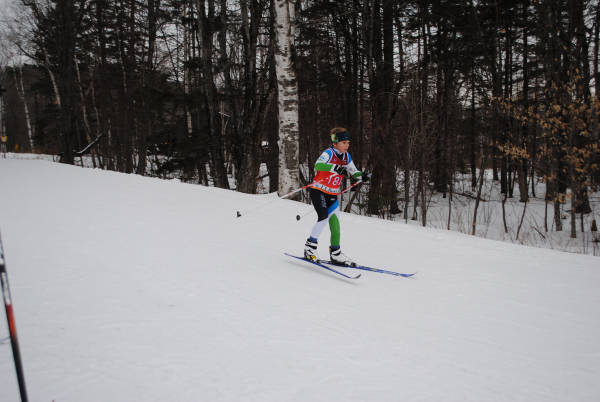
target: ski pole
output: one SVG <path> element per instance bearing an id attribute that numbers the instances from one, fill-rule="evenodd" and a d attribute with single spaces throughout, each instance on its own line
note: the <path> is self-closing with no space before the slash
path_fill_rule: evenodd
<path id="1" fill-rule="evenodd" d="M 294 190 L 282 196 L 277 197 L 275 200 L 269 201 L 263 204 L 249 210 L 244 213 L 255 211 L 253 210 L 255 210 L 263 207 L 268 204 L 277 200 L 283 199 L 288 197 L 296 193 L 301 191 L 306 188 L 312 185 L 319 183 L 314 181 L 304 186 Z M 242 215 L 239 210 L 237 211 L 236 212 L 236 217 L 238 218 L 242 216 Z"/>
<path id="2" fill-rule="evenodd" d="M 361 184 L 364 182 L 361 180 L 359 181 L 358 181 L 347 188 L 339 193 L 339 194 L 343 194 L 350 190 L 356 186 Z"/>

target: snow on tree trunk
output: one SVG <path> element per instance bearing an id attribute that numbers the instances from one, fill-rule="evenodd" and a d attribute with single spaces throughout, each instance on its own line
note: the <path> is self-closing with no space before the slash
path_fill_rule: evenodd
<path id="1" fill-rule="evenodd" d="M 279 138 L 278 142 L 279 150 L 279 181 L 278 190 L 280 195 L 286 194 L 299 187 L 299 137 L 298 114 L 298 87 L 292 59 L 295 40 L 295 19 L 294 2 L 290 0 L 274 0 L 276 43 L 275 59 L 276 63 L 276 73 L 278 85 L 279 123 Z"/>

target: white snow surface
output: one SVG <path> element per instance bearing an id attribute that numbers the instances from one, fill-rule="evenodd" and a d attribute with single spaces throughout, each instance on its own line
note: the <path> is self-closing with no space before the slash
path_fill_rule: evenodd
<path id="1" fill-rule="evenodd" d="M 345 279 L 313 265 L 285 257 L 283 251 L 300 254 L 315 215 L 296 221 L 295 216 L 311 206 L 266 195 L 251 195 L 171 181 L 70 166 L 39 160 L 0 159 L 0 224 L 28 392 L 30 401 L 82 402 L 105 401 L 535 401 L 600 401 L 600 260 L 595 257 L 527 247 L 444 231 L 341 213 L 342 245 L 345 253 L 364 264 L 404 272 L 419 272 L 411 279 L 366 272 L 357 281 Z M 0 402 L 20 400 L 6 321 L 2 316 L 0 327 Z M 322 234 L 319 253 L 327 255 L 328 230 Z"/>

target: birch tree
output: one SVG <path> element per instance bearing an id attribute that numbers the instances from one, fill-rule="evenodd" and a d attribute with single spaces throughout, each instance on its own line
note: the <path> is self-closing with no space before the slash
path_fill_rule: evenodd
<path id="1" fill-rule="evenodd" d="M 298 86 L 292 56 L 294 52 L 295 40 L 295 15 L 294 2 L 290 0 L 274 0 L 275 30 L 275 44 L 276 48 L 275 55 L 276 72 L 278 92 L 279 126 L 279 138 L 278 143 L 279 153 L 278 192 L 285 195 L 299 186 L 299 136 L 298 113 Z"/>
<path id="2" fill-rule="evenodd" d="M 23 73 L 22 66 L 16 66 L 13 68 L 14 80 L 15 84 L 19 98 L 23 104 L 23 108 L 24 112 L 26 125 L 27 129 L 27 136 L 30 147 L 30 152 L 35 153 L 34 144 L 34 139 L 33 130 L 31 122 L 31 118 L 23 81 Z"/>

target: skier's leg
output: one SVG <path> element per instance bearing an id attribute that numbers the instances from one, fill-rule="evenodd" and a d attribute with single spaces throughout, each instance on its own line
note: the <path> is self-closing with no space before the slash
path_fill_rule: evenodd
<path id="1" fill-rule="evenodd" d="M 310 235 L 310 239 L 316 242 L 327 224 L 327 220 L 323 220 L 315 223 L 311 231 Z"/>
<path id="2" fill-rule="evenodd" d="M 336 264 L 346 266 L 357 266 L 349 257 L 342 253 L 340 245 L 340 240 L 341 234 L 339 218 L 339 208 L 336 201 L 335 208 L 330 212 L 329 221 L 331 236 L 330 256 L 330 260 Z"/>
<path id="3" fill-rule="evenodd" d="M 305 258 L 312 260 L 318 260 L 317 250 L 318 244 L 318 238 L 327 224 L 328 213 L 327 206 L 327 201 L 324 193 L 320 191 L 311 188 L 310 191 L 311 200 L 318 216 L 318 220 L 314 225 L 311 232 L 310 237 L 306 240 L 304 252 Z"/>
<path id="4" fill-rule="evenodd" d="M 312 203 L 317 213 L 318 219 L 314 225 L 309 238 L 315 242 L 317 241 L 320 235 L 327 224 L 327 219 L 329 215 L 326 194 L 320 191 L 310 188 L 310 194 Z"/>
<path id="5" fill-rule="evenodd" d="M 339 218 L 338 214 L 339 208 L 337 201 L 332 207 L 331 211 L 329 214 L 329 220 L 328 218 L 330 230 L 331 235 L 330 242 L 332 249 L 338 249 L 340 246 L 340 240 L 341 234 Z"/>

